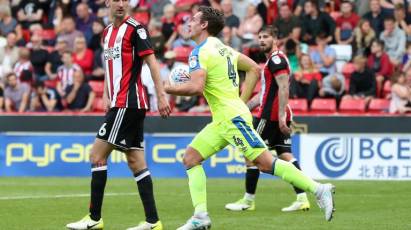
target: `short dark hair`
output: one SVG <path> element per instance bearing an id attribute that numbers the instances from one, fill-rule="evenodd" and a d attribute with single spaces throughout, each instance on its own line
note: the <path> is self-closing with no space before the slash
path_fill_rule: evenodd
<path id="1" fill-rule="evenodd" d="M 205 6 L 200 6 L 198 10 L 198 11 L 202 13 L 200 20 L 203 22 L 207 21 L 208 23 L 207 32 L 212 36 L 217 36 L 221 31 L 224 27 L 225 23 L 224 16 L 222 12 L 211 7 Z"/>
<path id="2" fill-rule="evenodd" d="M 383 50 L 385 48 L 385 44 L 382 40 L 375 38 L 376 39 L 372 40 L 371 44 L 375 43 L 381 47 Z"/>
<path id="3" fill-rule="evenodd" d="M 394 16 L 389 15 L 385 16 L 384 21 L 385 22 L 386 21 L 390 21 L 395 22 L 395 20 Z"/>
<path id="4" fill-rule="evenodd" d="M 405 7 L 403 3 L 398 3 L 394 5 L 394 9 L 397 10 L 405 10 Z"/>
<path id="5" fill-rule="evenodd" d="M 305 3 L 310 2 L 317 11 L 320 11 L 318 0 L 310 0 L 306 1 L 307 2 Z"/>
<path id="6" fill-rule="evenodd" d="M 259 33 L 263 32 L 267 33 L 273 37 L 276 38 L 278 38 L 278 31 L 274 26 L 270 25 L 266 25 L 264 26 L 260 29 Z"/>
<path id="7" fill-rule="evenodd" d="M 75 21 L 74 17 L 70 15 L 67 15 L 63 17 L 62 20 L 64 20 L 68 19 L 73 21 L 74 23 Z"/>
<path id="8" fill-rule="evenodd" d="M 325 32 L 324 31 L 320 31 L 322 32 L 319 32 L 316 36 L 317 39 L 321 39 L 322 40 L 327 39 L 329 35 Z"/>
<path id="9" fill-rule="evenodd" d="M 15 76 L 17 79 L 17 77 L 16 73 L 12 72 L 10 72 L 5 75 L 5 79 L 8 80 L 11 76 Z"/>
<path id="10" fill-rule="evenodd" d="M 72 56 L 73 53 L 72 52 L 70 49 L 67 49 L 63 51 L 63 54 L 67 54 L 71 56 Z"/>

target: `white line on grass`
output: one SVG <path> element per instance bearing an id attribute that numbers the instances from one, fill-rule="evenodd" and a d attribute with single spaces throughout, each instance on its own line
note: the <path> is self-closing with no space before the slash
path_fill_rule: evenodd
<path id="1" fill-rule="evenodd" d="M 59 195 L 54 195 L 34 196 L 36 195 L 28 196 L 7 196 L 1 197 L 0 195 L 0 200 L 15 200 L 34 199 L 56 199 L 65 198 L 84 197 L 88 197 L 91 195 L 89 194 L 61 194 Z M 138 195 L 138 193 L 106 193 L 103 195 L 108 196 L 127 196 Z"/>

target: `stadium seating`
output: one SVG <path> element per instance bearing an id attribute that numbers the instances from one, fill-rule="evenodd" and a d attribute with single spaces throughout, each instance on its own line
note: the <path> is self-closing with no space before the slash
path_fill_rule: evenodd
<path id="1" fill-rule="evenodd" d="M 306 99 L 290 99 L 289 102 L 289 104 L 293 111 L 298 112 L 307 112 L 308 110 L 308 103 Z"/>
<path id="2" fill-rule="evenodd" d="M 322 112 L 331 113 L 336 112 L 337 107 L 335 99 L 327 99 L 317 98 L 313 100 L 311 106 L 311 111 L 314 112 Z"/>
<path id="3" fill-rule="evenodd" d="M 350 82 L 350 78 L 344 78 L 345 80 L 344 79 L 345 83 L 344 87 L 346 92 L 349 92 Z"/>
<path id="4" fill-rule="evenodd" d="M 364 113 L 366 109 L 366 101 L 363 99 L 343 99 L 340 104 L 339 111 L 342 113 L 358 113 L 356 112 Z"/>
<path id="5" fill-rule="evenodd" d="M 89 81 L 89 84 L 93 91 L 96 95 L 96 97 L 101 97 L 103 95 L 104 91 L 104 82 L 102 81 Z"/>
<path id="6" fill-rule="evenodd" d="M 383 86 L 383 98 L 385 98 L 389 95 L 391 94 L 391 83 L 390 81 L 386 81 Z"/>
<path id="7" fill-rule="evenodd" d="M 342 69 L 342 73 L 346 79 L 349 79 L 350 78 L 352 73 L 355 71 L 354 66 L 354 64 L 349 62 L 345 64 Z"/>
<path id="8" fill-rule="evenodd" d="M 378 113 L 378 112 L 381 113 L 387 112 L 389 110 L 390 102 L 388 99 L 372 99 L 369 105 L 368 110 L 369 112 Z"/>

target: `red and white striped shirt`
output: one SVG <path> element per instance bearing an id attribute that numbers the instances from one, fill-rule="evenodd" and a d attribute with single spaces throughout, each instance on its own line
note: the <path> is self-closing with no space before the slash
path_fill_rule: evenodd
<path id="1" fill-rule="evenodd" d="M 21 73 L 26 70 L 32 72 L 33 72 L 33 68 L 31 62 L 29 61 L 22 62 L 18 61 L 15 65 L 13 70 L 17 77 L 20 78 Z"/>
<path id="2" fill-rule="evenodd" d="M 63 90 L 65 90 L 67 86 L 69 86 L 73 84 L 74 82 L 74 73 L 77 71 L 81 71 L 81 67 L 79 65 L 75 64 L 74 64 L 70 67 L 68 67 L 64 65 L 58 67 L 57 72 L 57 78 L 61 84 Z"/>
<path id="3" fill-rule="evenodd" d="M 104 55 L 106 78 L 108 89 L 108 94 L 111 101 L 111 107 L 148 109 L 147 96 L 141 80 L 141 71 L 143 63 L 143 56 L 154 53 L 147 30 L 138 22 L 133 17 L 127 17 L 117 28 L 112 24 L 106 27 L 103 33 Z"/>

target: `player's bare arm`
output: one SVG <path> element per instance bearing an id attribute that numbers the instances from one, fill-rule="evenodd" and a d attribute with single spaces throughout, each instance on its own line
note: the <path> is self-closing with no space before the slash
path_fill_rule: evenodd
<path id="1" fill-rule="evenodd" d="M 190 76 L 191 80 L 179 85 L 174 85 L 166 84 L 165 89 L 167 93 L 180 96 L 187 96 L 202 95 L 205 85 L 206 79 L 206 75 L 207 75 L 206 71 L 202 69 L 198 69 L 190 73 Z"/>
<path id="2" fill-rule="evenodd" d="M 151 73 L 151 76 L 153 80 L 155 86 L 158 102 L 158 112 L 159 110 L 161 116 L 164 118 L 169 116 L 171 112 L 171 109 L 167 99 L 165 93 L 162 82 L 160 76 L 159 66 L 157 62 L 154 54 L 149 54 L 144 57 L 145 62 L 147 63 Z"/>
<path id="3" fill-rule="evenodd" d="M 257 83 L 259 79 L 260 68 L 259 65 L 250 58 L 244 54 L 240 54 L 239 58 L 238 59 L 238 70 L 244 71 L 246 72 L 246 76 L 244 84 L 244 89 L 241 94 L 241 99 L 245 102 L 247 102 L 252 95 L 252 94 Z"/>
<path id="4" fill-rule="evenodd" d="M 259 92 L 259 93 L 252 97 L 253 98 L 249 100 L 246 104 L 248 107 L 250 111 L 254 109 L 256 107 L 260 105 L 260 98 L 261 92 Z"/>
<path id="5" fill-rule="evenodd" d="M 281 131 L 285 134 L 289 134 L 291 133 L 291 129 L 287 126 L 286 119 L 287 116 L 286 111 L 286 107 L 288 103 L 289 91 L 289 76 L 286 74 L 281 74 L 275 78 L 278 85 L 279 108 L 278 112 L 279 120 L 279 126 Z"/>

